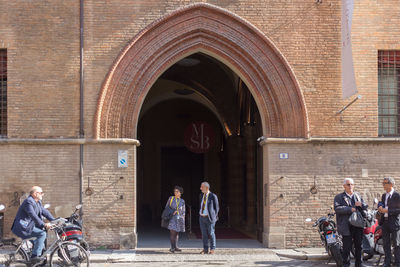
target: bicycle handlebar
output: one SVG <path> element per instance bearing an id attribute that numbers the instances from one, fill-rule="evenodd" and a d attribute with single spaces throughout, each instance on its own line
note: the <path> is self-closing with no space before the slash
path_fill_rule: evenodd
<path id="1" fill-rule="evenodd" d="M 63 226 L 67 221 L 66 219 L 62 218 L 58 218 L 50 222 L 50 228 L 51 230 L 61 227 L 59 226 Z"/>

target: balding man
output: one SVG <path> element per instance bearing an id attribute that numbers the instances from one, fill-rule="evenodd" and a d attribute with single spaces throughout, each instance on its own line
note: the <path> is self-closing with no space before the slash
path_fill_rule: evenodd
<path id="1" fill-rule="evenodd" d="M 201 192 L 200 197 L 200 201 L 199 222 L 202 235 L 203 245 L 203 249 L 200 254 L 214 254 L 216 248 L 215 225 L 218 219 L 219 205 L 218 199 L 216 195 L 210 191 L 210 186 L 208 182 L 203 182 L 200 188 Z M 209 244 L 209 238 L 210 240 L 210 247 Z"/>
<path id="2" fill-rule="evenodd" d="M 46 237 L 45 227 L 47 230 L 50 226 L 50 224 L 43 221 L 43 217 L 47 218 L 50 221 L 54 220 L 54 218 L 48 210 L 43 207 L 41 202 L 44 194 L 41 187 L 35 186 L 31 188 L 29 197 L 25 199 L 19 208 L 12 226 L 12 232 L 19 237 L 24 239 L 32 237 L 36 237 L 32 251 L 31 262 L 36 263 L 40 262 L 43 259 L 41 257 Z"/>

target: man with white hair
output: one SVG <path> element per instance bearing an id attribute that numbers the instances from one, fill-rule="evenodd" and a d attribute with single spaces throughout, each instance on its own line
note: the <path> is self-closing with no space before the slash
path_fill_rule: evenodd
<path id="1" fill-rule="evenodd" d="M 50 221 L 54 220 L 54 218 L 48 210 L 43 207 L 41 202 L 44 194 L 41 187 L 35 186 L 31 188 L 29 197 L 25 199 L 19 208 L 12 226 L 12 232 L 20 238 L 24 239 L 32 237 L 36 237 L 32 251 L 31 259 L 31 263 L 35 264 L 41 262 L 43 259 L 40 257 L 42 254 L 46 237 L 46 231 L 43 229 L 48 229 L 50 226 L 50 224 L 43 221 L 43 217 L 47 218 Z"/>
<path id="2" fill-rule="evenodd" d="M 358 193 L 354 191 L 354 180 L 351 178 L 345 178 L 343 182 L 344 192 L 339 194 L 335 196 L 334 201 L 334 208 L 336 213 L 337 229 L 338 233 L 342 235 L 343 249 L 342 255 L 343 261 L 343 267 L 350 267 L 350 253 L 353 243 L 355 248 L 355 267 L 362 267 L 362 259 L 361 250 L 362 242 L 363 228 L 355 227 L 349 223 L 349 218 L 352 213 L 358 210 L 363 214 L 362 210 L 367 210 L 368 207 L 364 201 Z"/>
<path id="3" fill-rule="evenodd" d="M 203 249 L 200 254 L 214 254 L 216 248 L 215 225 L 218 219 L 219 206 L 218 197 L 214 193 L 210 192 L 210 186 L 208 182 L 203 182 L 200 188 L 201 192 L 200 197 L 200 201 L 199 222 L 202 235 L 203 245 Z M 209 239 L 210 241 L 210 247 L 209 244 Z"/>

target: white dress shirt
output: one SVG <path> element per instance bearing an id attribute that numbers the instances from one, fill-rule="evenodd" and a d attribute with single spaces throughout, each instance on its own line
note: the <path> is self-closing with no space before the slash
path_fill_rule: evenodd
<path id="1" fill-rule="evenodd" d="M 387 203 L 390 196 L 391 197 L 393 195 L 394 189 L 393 187 L 391 191 L 386 193 L 385 204 L 385 208 L 388 209 Z M 384 217 L 388 217 L 388 212 L 384 214 Z"/>

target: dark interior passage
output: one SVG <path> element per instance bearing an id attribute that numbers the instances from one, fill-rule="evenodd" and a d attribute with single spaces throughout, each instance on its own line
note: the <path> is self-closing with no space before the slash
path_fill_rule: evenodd
<path id="1" fill-rule="evenodd" d="M 255 102 L 248 89 L 238 76 L 222 63 L 206 55 L 195 54 L 178 62 L 165 72 L 152 87 L 143 104 L 138 127 L 138 135 L 141 145 L 138 149 L 138 206 L 138 233 L 152 225 L 159 228 L 162 210 L 175 185 L 182 186 L 185 191 L 183 196 L 187 206 L 186 229 L 193 232 L 192 239 L 197 237 L 197 232 L 200 186 L 201 181 L 208 181 L 211 185 L 211 190 L 220 197 L 220 221 L 216 224 L 222 238 L 240 238 L 247 237 L 261 240 L 262 226 L 262 193 L 259 150 L 256 139 L 262 135 L 259 115 Z"/>

